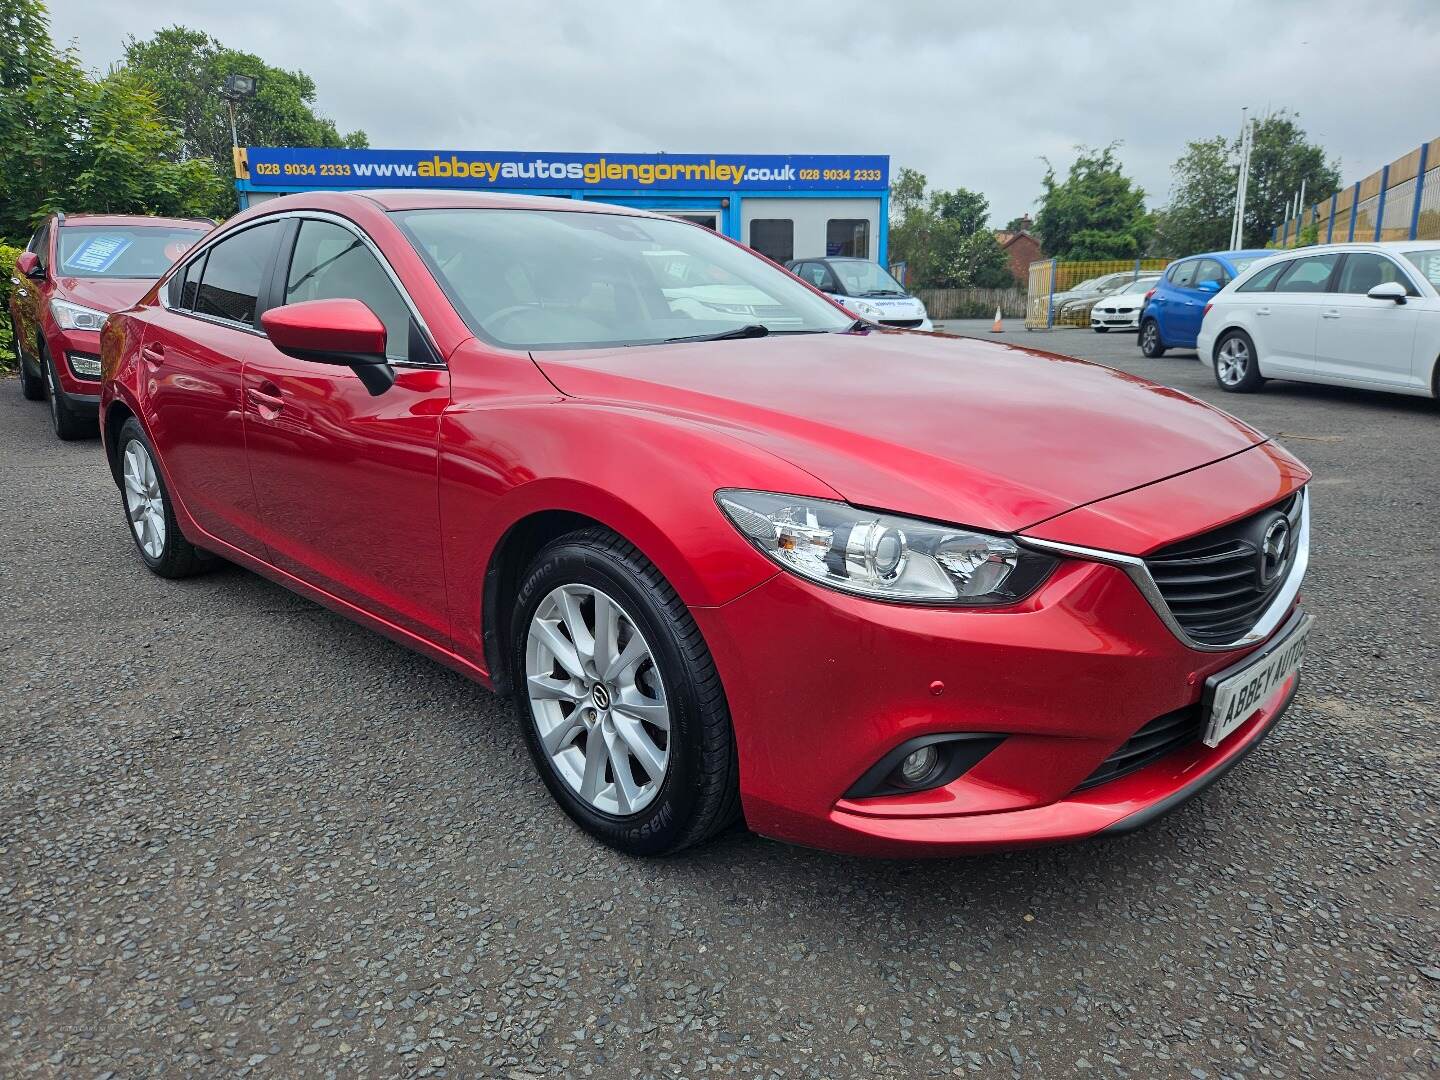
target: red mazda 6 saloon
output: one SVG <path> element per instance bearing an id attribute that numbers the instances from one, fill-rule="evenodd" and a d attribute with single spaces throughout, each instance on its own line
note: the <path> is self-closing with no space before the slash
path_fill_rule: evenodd
<path id="1" fill-rule="evenodd" d="M 738 818 L 770 837 L 854 853 L 944 855 L 1129 831 L 1192 797 L 1247 754 L 1275 724 L 1293 696 L 1311 618 L 1298 605 L 1309 545 L 1308 471 L 1281 447 L 1237 420 L 1183 394 L 1098 366 L 998 343 L 940 338 L 868 325 L 752 251 L 687 222 L 580 201 L 410 191 L 279 197 L 230 220 L 104 329 L 101 410 L 105 446 L 140 556 L 156 574 L 177 578 L 224 558 L 264 574 L 510 696 L 539 774 L 563 809 L 589 833 L 626 852 L 661 855 L 705 839 Z"/>

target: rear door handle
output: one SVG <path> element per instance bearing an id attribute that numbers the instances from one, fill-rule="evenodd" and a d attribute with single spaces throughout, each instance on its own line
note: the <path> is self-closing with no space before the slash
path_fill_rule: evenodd
<path id="1" fill-rule="evenodd" d="M 1267 316 L 1271 314 L 1271 309 L 1268 307 L 1261 307 L 1256 309 L 1256 314 L 1262 316 Z"/>
<path id="2" fill-rule="evenodd" d="M 1330 310 L 1322 311 L 1322 318 L 1331 319 L 1337 319 L 1341 317 L 1341 313 L 1337 310 Z"/>
<path id="3" fill-rule="evenodd" d="M 163 345 L 153 343 L 144 345 L 141 350 L 141 356 L 149 362 L 157 365 L 163 363 L 165 355 L 165 350 Z"/>

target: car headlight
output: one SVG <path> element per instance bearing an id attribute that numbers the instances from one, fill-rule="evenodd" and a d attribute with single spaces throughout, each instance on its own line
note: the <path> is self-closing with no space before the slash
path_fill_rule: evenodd
<path id="1" fill-rule="evenodd" d="M 720 509 L 750 542 L 784 568 L 823 585 L 872 598 L 911 603 L 981 606 L 1011 604 L 1034 590 L 1058 563 L 1053 557 L 1018 545 L 1009 537 L 859 509 L 838 501 L 726 488 L 715 494 Z"/>
<path id="2" fill-rule="evenodd" d="M 878 320 L 883 316 L 880 308 L 862 299 L 848 298 L 846 305 L 859 314 L 869 319 Z"/>
<path id="3" fill-rule="evenodd" d="M 49 301 L 52 317 L 62 329 L 71 330 L 100 331 L 109 313 L 99 311 L 58 299 L 53 299 Z"/>

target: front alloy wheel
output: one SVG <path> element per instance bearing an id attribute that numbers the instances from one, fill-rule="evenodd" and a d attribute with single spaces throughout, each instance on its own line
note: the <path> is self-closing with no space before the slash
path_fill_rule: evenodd
<path id="1" fill-rule="evenodd" d="M 1166 350 L 1162 340 L 1157 322 L 1153 319 L 1147 319 L 1142 324 L 1140 330 L 1140 347 L 1143 355 L 1148 358 L 1162 358 Z"/>
<path id="2" fill-rule="evenodd" d="M 663 684 L 652 651 L 632 618 L 614 598 L 592 586 L 573 584 L 556 587 L 542 601 L 531 619 L 526 650 L 526 689 L 541 742 L 554 770 L 582 800 L 599 812 L 620 816 L 639 813 L 655 799 L 665 778 L 669 760 L 670 713 Z"/>

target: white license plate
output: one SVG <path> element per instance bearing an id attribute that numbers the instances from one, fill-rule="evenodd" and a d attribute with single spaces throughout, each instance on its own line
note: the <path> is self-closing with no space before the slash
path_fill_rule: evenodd
<path id="1" fill-rule="evenodd" d="M 1313 619 L 1307 613 L 1291 631 L 1269 645 L 1261 653 L 1249 658 L 1234 673 L 1226 673 L 1212 684 L 1211 701 L 1203 743 L 1214 748 L 1253 715 L 1258 707 L 1264 702 L 1300 668 Z"/>

